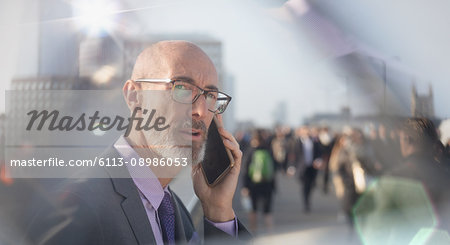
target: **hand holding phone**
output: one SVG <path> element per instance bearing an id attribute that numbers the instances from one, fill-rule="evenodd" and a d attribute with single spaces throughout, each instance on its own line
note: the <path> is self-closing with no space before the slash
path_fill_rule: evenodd
<path id="1" fill-rule="evenodd" d="M 226 167 L 225 171 L 218 171 L 214 173 L 213 177 L 218 176 L 222 176 L 217 178 L 207 178 L 202 166 L 206 166 L 206 163 L 204 163 L 193 165 L 192 174 L 193 185 L 196 194 L 200 200 L 205 217 L 214 222 L 223 222 L 232 220 L 235 216 L 232 206 L 232 201 L 236 190 L 242 158 L 242 153 L 239 148 L 239 145 L 233 135 L 224 129 L 221 122 L 221 115 L 217 115 L 217 119 L 214 119 L 221 141 L 227 150 L 231 153 L 231 157 L 226 153 L 227 157 L 223 158 L 231 161 L 222 161 Z M 211 130 L 211 125 L 208 129 Z"/>
<path id="2" fill-rule="evenodd" d="M 217 125 L 218 121 L 215 116 L 209 128 L 208 133 L 206 144 L 205 155 L 204 159 L 201 164 L 203 174 L 209 186 L 214 186 L 221 181 L 221 180 L 233 167 L 235 162 L 231 152 L 228 148 L 225 147 L 222 136 L 219 133 Z"/>

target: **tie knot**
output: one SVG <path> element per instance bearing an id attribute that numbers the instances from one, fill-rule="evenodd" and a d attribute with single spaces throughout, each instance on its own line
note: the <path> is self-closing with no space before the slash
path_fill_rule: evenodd
<path id="1" fill-rule="evenodd" d="M 174 214 L 174 210 L 170 195 L 168 192 L 164 192 L 164 196 L 162 201 L 158 209 L 158 212 L 163 215 L 170 215 Z"/>

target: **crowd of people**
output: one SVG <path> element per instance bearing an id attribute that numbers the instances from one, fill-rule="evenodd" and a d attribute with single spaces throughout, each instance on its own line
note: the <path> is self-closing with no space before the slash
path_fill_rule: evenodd
<path id="1" fill-rule="evenodd" d="M 250 197 L 251 203 L 251 210 L 249 216 L 250 230 L 257 231 L 257 209 L 262 205 L 264 216 L 264 224 L 269 231 L 273 225 L 272 208 L 274 191 L 278 188 L 276 178 L 278 172 L 288 176 L 297 178 L 302 185 L 301 192 L 301 197 L 303 204 L 303 211 L 307 213 L 311 212 L 311 197 L 319 171 L 323 171 L 323 191 L 328 193 L 329 171 L 328 164 L 334 142 L 334 137 L 328 128 L 316 128 L 304 126 L 294 129 L 282 126 L 277 126 L 274 131 L 263 129 L 256 129 L 251 132 L 246 132 L 240 131 L 236 133 L 241 149 L 244 154 L 243 161 L 243 167 L 241 173 L 243 186 L 241 193 L 243 197 Z"/>
<path id="2" fill-rule="evenodd" d="M 349 225 L 353 228 L 355 217 L 354 211 L 355 205 L 364 193 L 378 180 L 385 177 L 392 177 L 412 180 L 421 183 L 429 194 L 430 201 L 441 222 L 439 228 L 449 231 L 448 223 L 450 211 L 448 205 L 450 198 L 448 187 L 450 176 L 449 146 L 441 143 L 438 131 L 431 120 L 424 118 L 410 118 L 391 122 L 379 122 L 368 128 L 363 129 L 347 127 L 333 132 L 329 127 L 302 126 L 295 128 L 277 126 L 274 130 L 258 129 L 248 132 L 238 131 L 236 135 L 244 155 L 243 159 L 242 178 L 243 188 L 241 192 L 243 196 L 249 196 L 252 202 L 252 206 L 249 217 L 250 229 L 255 231 L 257 227 L 256 212 L 262 203 L 266 228 L 270 229 L 273 224 L 271 212 L 274 192 L 278 188 L 276 176 L 286 176 L 295 177 L 301 185 L 300 197 L 303 204 L 303 211 L 307 213 L 311 212 L 312 202 L 311 196 L 315 186 L 321 187 L 323 192 L 328 193 L 332 188 L 340 202 L 341 210 L 345 215 Z"/>

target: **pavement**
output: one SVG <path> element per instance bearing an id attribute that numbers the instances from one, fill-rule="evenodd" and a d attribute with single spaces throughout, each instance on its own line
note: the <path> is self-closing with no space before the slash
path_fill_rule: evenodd
<path id="1" fill-rule="evenodd" d="M 300 195 L 300 186 L 298 180 L 294 177 L 289 177 L 277 172 L 276 180 L 277 190 L 274 197 L 273 210 L 274 225 L 272 230 L 268 231 L 264 226 L 262 213 L 258 217 L 258 230 L 252 234 L 255 236 L 255 244 L 288 244 L 361 244 L 356 232 L 348 226 L 344 216 L 340 211 L 340 204 L 335 195 L 332 184 L 330 184 L 329 192 L 326 194 L 322 191 L 323 187 L 322 182 L 322 175 L 318 175 L 317 184 L 313 192 L 311 202 L 311 213 L 304 213 Z M 248 227 L 248 213 L 244 208 L 242 204 L 240 195 L 238 189 L 233 205 L 236 213 L 240 220 Z"/>
<path id="2" fill-rule="evenodd" d="M 300 186 L 298 180 L 294 177 L 289 177 L 277 172 L 276 179 L 277 190 L 274 196 L 273 210 L 274 224 L 273 228 L 270 232 L 264 228 L 263 218 L 262 214 L 259 215 L 258 230 L 252 234 L 255 236 L 254 244 L 342 244 L 358 245 L 361 244 L 357 234 L 347 224 L 344 216 L 340 211 L 340 203 L 336 197 L 331 183 L 327 194 L 323 193 L 322 174 L 317 176 L 317 185 L 313 192 L 311 202 L 311 213 L 304 213 L 300 195 Z M 195 224 L 199 233 L 202 233 L 203 214 L 193 190 L 190 177 L 190 171 L 185 170 L 172 182 L 171 187 L 181 198 L 191 213 Z M 240 190 L 239 186 L 233 201 L 233 207 L 237 216 L 244 225 L 249 229 L 248 213 L 244 208 L 241 201 Z"/>

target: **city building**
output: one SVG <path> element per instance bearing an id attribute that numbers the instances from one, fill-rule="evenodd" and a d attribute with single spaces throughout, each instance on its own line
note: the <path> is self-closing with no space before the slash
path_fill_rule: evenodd
<path id="1" fill-rule="evenodd" d="M 428 94 L 419 94 L 415 85 L 413 85 L 411 92 L 411 113 L 413 117 L 422 117 L 433 118 L 435 117 L 434 110 L 434 106 L 432 86 L 430 84 Z"/>
<path id="2" fill-rule="evenodd" d="M 29 4 L 24 13 L 23 21 L 38 24 L 25 26 L 21 29 L 23 37 L 18 45 L 20 46 L 18 68 L 11 82 L 11 89 L 15 91 L 17 96 L 10 98 L 8 103 L 12 108 L 7 108 L 8 118 L 16 118 L 14 108 L 45 108 L 51 103 L 60 103 L 58 99 L 51 101 L 40 90 L 84 90 L 107 89 L 119 89 L 130 76 L 137 56 L 144 48 L 156 42 L 164 40 L 186 40 L 195 43 L 211 58 L 218 72 L 219 80 L 219 88 L 233 96 L 233 82 L 234 78 L 226 73 L 223 64 L 223 49 L 221 41 L 206 34 L 178 34 L 141 33 L 137 36 L 130 36 L 126 34 L 105 31 L 96 35 L 92 35 L 77 24 L 77 17 L 74 21 L 66 17 L 77 16 L 77 5 L 70 2 L 58 0 L 43 0 Z M 226 127 L 233 127 L 234 118 L 232 105 L 224 115 L 224 119 Z"/>
<path id="3" fill-rule="evenodd" d="M 6 118 L 5 114 L 0 114 L 0 165 L 3 164 L 3 163 L 5 159 L 5 128 Z"/>
<path id="4" fill-rule="evenodd" d="M 276 105 L 272 114 L 273 118 L 273 123 L 274 121 L 275 125 L 281 125 L 285 124 L 288 120 L 288 112 L 287 106 L 288 108 L 286 101 L 279 101 Z"/>

